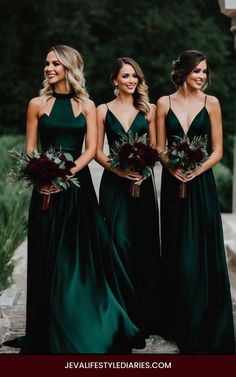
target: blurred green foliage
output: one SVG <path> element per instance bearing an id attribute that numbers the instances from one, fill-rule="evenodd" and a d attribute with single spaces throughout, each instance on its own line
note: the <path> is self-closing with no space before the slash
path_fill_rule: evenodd
<path id="1" fill-rule="evenodd" d="M 213 169 L 217 188 L 218 194 L 219 196 L 220 208 L 222 212 L 231 212 L 232 206 L 232 174 L 229 168 L 223 164 L 222 163 L 218 163 Z"/>
<path id="2" fill-rule="evenodd" d="M 8 151 L 13 148 L 24 150 L 25 141 L 23 136 L 16 136 L 9 135 L 0 137 L 0 148 L 1 152 L 0 169 L 0 251 L 0 292 L 11 284 L 11 277 L 14 265 L 13 266 L 12 256 L 16 248 L 26 237 L 27 221 L 29 200 L 31 189 L 24 190 L 21 182 L 17 182 L 13 184 L 8 181 L 8 173 L 13 164 L 13 160 L 9 155 Z"/>

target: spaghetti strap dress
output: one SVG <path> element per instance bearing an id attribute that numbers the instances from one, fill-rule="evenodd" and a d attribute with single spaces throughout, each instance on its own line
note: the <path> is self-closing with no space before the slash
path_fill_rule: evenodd
<path id="1" fill-rule="evenodd" d="M 162 336 L 176 341 L 182 353 L 234 353 L 235 351 L 231 296 L 224 245 L 221 216 L 216 187 L 212 169 L 208 170 L 191 181 L 187 183 L 187 198 L 178 198 L 177 194 L 180 182 L 163 167 L 161 191 L 161 236 L 163 289 L 162 299 L 163 305 Z M 204 105 L 194 118 L 186 135 L 170 103 L 170 108 L 167 114 L 165 123 L 168 145 L 172 144 L 174 136 L 184 137 L 188 136 L 191 142 L 194 136 L 207 136 L 207 152 L 211 154 L 211 130 L 209 114 L 206 107 L 206 95 Z"/>
<path id="2" fill-rule="evenodd" d="M 112 172 L 105 169 L 102 176 L 100 187 L 100 194 L 99 199 L 102 212 L 109 229 L 119 255 L 127 273 L 134 287 L 136 299 L 134 304 L 128 311 L 131 318 L 138 326 L 142 330 L 144 335 L 156 334 L 158 332 L 160 307 L 159 306 L 160 250 L 159 233 L 159 214 L 154 181 L 151 176 L 141 184 L 141 193 L 139 198 L 135 198 L 131 196 L 130 191 L 131 181 L 127 179 L 120 177 Z M 110 149 L 112 148 L 115 142 L 119 142 L 123 136 L 127 134 L 120 122 L 108 107 L 105 122 L 105 131 Z M 134 119 L 128 132 L 134 135 L 141 136 L 148 133 L 148 122 L 143 113 L 139 111 Z M 130 299 L 124 295 L 126 302 Z"/>

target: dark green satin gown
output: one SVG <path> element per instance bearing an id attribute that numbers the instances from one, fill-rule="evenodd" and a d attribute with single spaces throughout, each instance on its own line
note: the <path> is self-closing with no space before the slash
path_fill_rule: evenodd
<path id="1" fill-rule="evenodd" d="M 101 215 L 93 186 L 89 169 L 87 167 L 76 174 L 81 187 L 73 186 L 57 194 L 51 195 L 52 208 L 46 211 L 42 209 L 44 196 L 33 190 L 29 213 L 28 236 L 28 258 L 27 315 L 26 336 L 21 353 L 34 353 L 38 354 L 57 353 L 124 353 L 131 352 L 132 339 L 139 331 L 127 316 L 124 301 L 120 291 L 118 282 L 121 278 L 128 295 L 133 296 L 133 289 L 118 257 L 114 245 L 109 236 L 104 220 Z M 63 95 L 55 93 L 55 102 L 49 116 L 45 114 L 39 120 L 39 131 L 42 150 L 46 150 L 51 146 L 71 153 L 75 159 L 80 155 L 86 130 L 86 119 L 82 113 L 75 117 L 71 105 L 71 95 Z"/>
<path id="2" fill-rule="evenodd" d="M 162 336 L 176 341 L 182 353 L 234 353 L 234 336 L 230 287 L 227 269 L 220 211 L 212 168 L 187 183 L 187 199 L 177 198 L 179 183 L 167 170 L 163 169 L 161 192 L 161 222 L 162 268 L 164 288 L 163 293 L 163 302 L 164 306 Z M 209 115 L 205 105 L 193 120 L 187 134 L 190 140 L 196 135 L 207 135 L 208 141 L 207 149 L 209 154 L 211 153 L 211 132 Z M 166 129 L 168 145 L 172 144 L 174 135 L 184 138 L 184 131 L 171 107 L 166 118 Z"/>
<path id="3" fill-rule="evenodd" d="M 158 207 L 155 190 L 151 176 L 141 184 L 141 194 L 140 198 L 133 198 L 130 194 L 130 189 L 131 181 L 120 177 L 108 170 L 104 170 L 100 187 L 100 206 L 106 222 L 108 226 L 120 257 L 128 275 L 134 287 L 136 295 L 136 300 L 132 308 L 128 308 L 128 312 L 133 321 L 141 328 L 145 335 L 158 333 L 159 319 L 159 283 L 160 253 Z M 112 147 L 115 141 L 119 141 L 122 135 L 126 133 L 124 129 L 119 121 L 112 112 L 108 108 L 105 122 L 105 131 L 107 136 L 109 147 Z M 129 131 L 140 136 L 148 132 L 148 121 L 142 113 L 139 111 L 131 126 Z"/>

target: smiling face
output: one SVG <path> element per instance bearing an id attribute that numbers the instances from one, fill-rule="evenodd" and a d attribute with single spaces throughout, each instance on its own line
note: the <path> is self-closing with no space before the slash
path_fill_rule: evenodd
<path id="1" fill-rule="evenodd" d="M 44 71 L 45 77 L 48 79 L 48 83 L 51 85 L 59 84 L 59 83 L 67 81 L 66 80 L 66 69 L 58 59 L 58 58 L 54 51 L 50 51 L 47 56 Z"/>
<path id="2" fill-rule="evenodd" d="M 186 83 L 189 88 L 196 89 L 202 89 L 205 85 L 208 78 L 208 70 L 206 62 L 206 60 L 203 60 L 195 67 L 191 73 L 186 76 Z"/>
<path id="3" fill-rule="evenodd" d="M 131 64 L 124 64 L 119 71 L 118 75 L 117 76 L 114 80 L 114 85 L 118 85 L 118 86 L 120 93 L 129 94 L 133 94 L 135 91 L 139 81 L 138 77 L 135 70 L 134 69 Z"/>

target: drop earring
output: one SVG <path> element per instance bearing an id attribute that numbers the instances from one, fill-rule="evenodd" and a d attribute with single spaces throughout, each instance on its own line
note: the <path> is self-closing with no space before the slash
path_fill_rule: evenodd
<path id="1" fill-rule="evenodd" d="M 114 95 L 117 97 L 119 94 L 119 90 L 118 85 L 115 85 L 114 91 Z"/>

